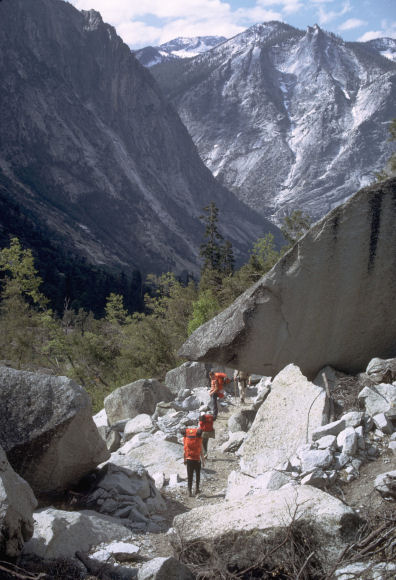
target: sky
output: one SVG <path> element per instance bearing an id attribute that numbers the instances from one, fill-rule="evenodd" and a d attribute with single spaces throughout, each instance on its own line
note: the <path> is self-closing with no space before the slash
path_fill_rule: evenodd
<path id="1" fill-rule="evenodd" d="M 68 0 L 77 8 L 81 10 L 95 9 L 100 12 L 104 21 L 114 26 L 124 42 L 134 49 L 150 45 L 156 46 L 180 36 L 189 37 L 212 35 L 224 36 L 229 38 L 241 32 L 254 24 L 274 20 L 281 21 L 300 29 L 317 24 L 322 28 L 337 34 L 347 41 L 365 41 L 380 37 L 396 38 L 396 0 L 204 0 Z"/>

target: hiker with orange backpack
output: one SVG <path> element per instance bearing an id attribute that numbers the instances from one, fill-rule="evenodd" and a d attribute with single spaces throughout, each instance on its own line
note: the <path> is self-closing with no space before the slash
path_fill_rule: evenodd
<path id="1" fill-rule="evenodd" d="M 208 442 L 209 438 L 215 438 L 215 431 L 213 426 L 214 418 L 212 414 L 208 413 L 202 413 L 199 417 L 199 427 L 202 431 L 203 448 L 204 454 L 204 458 L 207 459 L 208 453 Z"/>
<path id="2" fill-rule="evenodd" d="M 188 488 L 189 497 L 193 496 L 192 490 L 194 471 L 196 476 L 195 481 L 196 485 L 195 494 L 200 494 L 200 483 L 201 461 L 203 466 L 204 464 L 202 430 L 197 428 L 189 428 L 191 427 L 180 430 L 183 436 L 184 454 L 184 462 L 187 468 Z"/>
<path id="3" fill-rule="evenodd" d="M 217 400 L 224 397 L 224 390 L 223 392 L 224 384 L 232 382 L 225 373 L 220 372 L 216 372 L 210 371 L 209 374 L 211 385 L 209 393 L 211 397 L 212 406 L 213 414 L 213 419 L 216 420 L 218 413 L 218 407 Z"/>

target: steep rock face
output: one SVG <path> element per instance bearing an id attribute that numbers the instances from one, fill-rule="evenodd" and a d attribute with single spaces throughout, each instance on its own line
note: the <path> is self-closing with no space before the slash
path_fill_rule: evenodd
<path id="1" fill-rule="evenodd" d="M 226 37 L 216 36 L 199 36 L 192 38 L 180 37 L 172 40 L 157 47 L 148 46 L 136 51 L 135 56 L 144 66 L 151 67 L 157 64 L 171 60 L 183 58 L 191 58 L 205 52 L 226 41 Z"/>
<path id="2" fill-rule="evenodd" d="M 0 107 L 1 123 L 0 152 L 0 192 L 23 207 L 28 206 L 34 218 L 66 245 L 76 249 L 92 263 L 123 267 L 138 267 L 145 271 L 196 270 L 203 227 L 198 218 L 204 206 L 213 200 L 219 208 L 237 253 L 245 252 L 266 227 L 262 220 L 215 181 L 200 159 L 196 149 L 173 107 L 168 104 L 149 72 L 142 67 L 111 27 L 103 23 L 97 11 L 80 12 L 68 3 L 57 0 L 4 0 L 0 5 Z"/>
<path id="3" fill-rule="evenodd" d="M 388 140 L 388 124 L 396 115 L 396 65 L 363 43 L 346 43 L 316 26 L 303 32 L 277 21 L 255 26 L 206 53 L 188 61 L 165 63 L 151 69 L 159 83 L 175 104 L 204 161 L 217 177 L 249 205 L 266 215 L 273 214 L 276 220 L 291 208 L 305 209 L 315 218 L 321 217 L 356 191 L 373 180 L 373 173 L 384 166 L 392 148 Z"/>
<path id="4" fill-rule="evenodd" d="M 231 306 L 196 330 L 185 343 L 179 353 L 180 357 L 203 362 L 215 362 L 237 368 L 245 368 L 254 373 L 273 376 L 290 363 L 298 365 L 304 375 L 311 379 L 326 365 L 354 374 L 365 367 L 374 356 L 385 358 L 395 356 L 396 342 L 396 228 L 396 178 L 371 187 L 363 189 L 312 227 L 309 231 L 274 267 L 270 272 L 238 298 Z"/>

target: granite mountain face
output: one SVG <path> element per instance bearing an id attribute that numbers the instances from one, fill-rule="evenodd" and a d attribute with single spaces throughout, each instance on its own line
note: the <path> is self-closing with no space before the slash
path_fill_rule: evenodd
<path id="1" fill-rule="evenodd" d="M 201 160 L 191 138 L 174 109 L 163 96 L 153 77 L 136 59 L 111 26 L 105 24 L 96 11 L 78 11 L 71 4 L 58 0 L 5 0 L 0 3 L 0 100 L 1 122 L 0 153 L 0 196 L 18 206 L 65 248 L 76 251 L 91 263 L 121 269 L 138 268 L 145 272 L 183 271 L 197 272 L 199 267 L 199 246 L 202 241 L 203 225 L 199 219 L 203 207 L 213 200 L 220 210 L 222 234 L 232 241 L 236 257 L 246 258 L 254 240 L 271 229 L 279 237 L 278 230 L 238 200 L 235 196 L 216 181 Z"/>
<path id="2" fill-rule="evenodd" d="M 194 57 L 211 49 L 227 40 L 224 36 L 200 36 L 192 38 L 179 37 L 157 47 L 150 46 L 134 51 L 136 57 L 144 66 L 151 67 L 157 64 L 171 60 L 189 58 Z"/>
<path id="3" fill-rule="evenodd" d="M 189 60 L 165 63 L 150 69 L 177 108 L 205 163 L 222 182 L 253 208 L 276 220 L 291 209 L 300 208 L 317 219 L 374 179 L 374 172 L 383 168 L 392 151 L 392 145 L 388 142 L 390 121 L 396 116 L 396 63 L 380 55 L 385 49 L 392 50 L 389 44 L 348 43 L 316 26 L 308 28 L 305 32 L 279 22 L 269 22 L 254 26 L 208 52 Z"/>

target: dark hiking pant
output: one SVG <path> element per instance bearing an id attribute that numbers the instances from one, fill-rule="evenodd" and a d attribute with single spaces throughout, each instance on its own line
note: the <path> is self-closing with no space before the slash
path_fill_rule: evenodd
<path id="1" fill-rule="evenodd" d="M 198 490 L 200 487 L 200 481 L 201 461 L 199 460 L 193 460 L 187 459 L 186 462 L 187 469 L 188 485 L 188 489 L 191 493 L 192 490 L 194 471 L 196 475 L 196 489 Z"/>
<path id="2" fill-rule="evenodd" d="M 216 420 L 218 413 L 218 402 L 217 404 L 218 399 L 218 395 L 219 394 L 215 393 L 211 395 L 211 402 L 213 417 L 214 420 Z"/>

